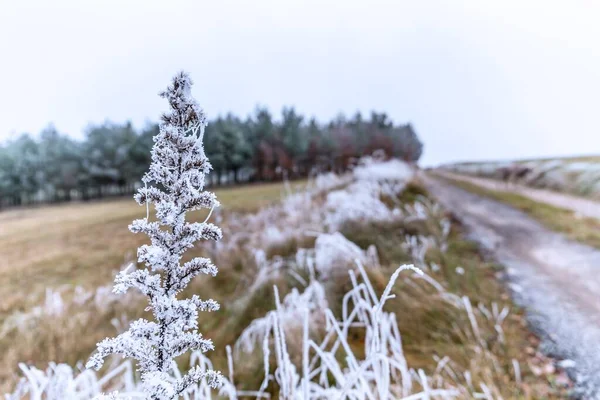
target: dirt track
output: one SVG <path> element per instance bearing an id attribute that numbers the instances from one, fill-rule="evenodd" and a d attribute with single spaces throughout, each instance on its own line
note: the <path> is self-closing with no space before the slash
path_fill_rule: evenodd
<path id="1" fill-rule="evenodd" d="M 428 189 L 445 207 L 453 212 L 466 226 L 472 238 L 489 250 L 498 261 L 507 267 L 510 284 L 517 302 L 527 309 L 529 319 L 545 338 L 548 351 L 559 358 L 575 361 L 575 369 L 577 384 L 583 399 L 600 399 L 600 250 L 567 240 L 561 235 L 550 231 L 523 213 L 507 205 L 469 193 L 446 182 L 429 177 L 423 177 Z"/>
<path id="2" fill-rule="evenodd" d="M 581 216 L 600 219 L 600 202 L 567 194 L 554 191 L 529 187 L 519 184 L 507 183 L 491 179 L 463 175 L 452 173 L 447 171 L 437 170 L 436 174 L 454 179 L 471 183 L 491 190 L 516 193 L 529 198 L 535 201 L 542 202 L 561 208 L 567 209 L 573 211 Z"/>

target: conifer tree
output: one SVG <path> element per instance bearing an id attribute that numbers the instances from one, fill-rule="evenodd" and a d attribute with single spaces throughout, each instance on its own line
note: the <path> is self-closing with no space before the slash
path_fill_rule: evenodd
<path id="1" fill-rule="evenodd" d="M 191 350 L 209 351 L 213 349 L 212 341 L 203 337 L 198 331 L 198 311 L 217 311 L 220 305 L 212 299 L 204 300 L 195 295 L 187 299 L 178 299 L 177 294 L 185 288 L 194 277 L 201 274 L 216 275 L 217 269 L 209 259 L 199 257 L 182 264 L 182 254 L 199 240 L 219 240 L 222 234 L 218 226 L 205 222 L 186 222 L 186 212 L 203 208 L 212 210 L 220 205 L 213 193 L 204 191 L 205 179 L 211 167 L 203 149 L 203 137 L 206 120 L 205 114 L 191 95 L 191 79 L 182 71 L 174 77 L 171 85 L 159 95 L 168 101 L 171 110 L 162 116 L 159 133 L 154 137 L 150 168 L 143 178 L 145 185 L 134 197 L 138 204 L 147 206 L 147 218 L 135 220 L 128 228 L 134 233 L 143 233 L 149 236 L 151 243 L 138 248 L 138 261 L 145 264 L 146 268 L 120 272 L 115 279 L 114 293 L 124 293 L 130 288 L 136 288 L 147 297 L 154 320 L 140 319 L 132 323 L 129 330 L 114 338 L 108 338 L 98 343 L 97 351 L 87 363 L 87 367 L 99 369 L 108 355 L 117 354 L 137 360 L 145 391 L 152 400 L 176 399 L 190 386 L 203 379 L 215 388 L 221 384 L 221 373 L 213 371 L 205 372 L 197 366 L 177 381 L 170 373 L 175 357 Z M 156 222 L 148 219 L 149 204 L 154 204 L 156 211 Z"/>

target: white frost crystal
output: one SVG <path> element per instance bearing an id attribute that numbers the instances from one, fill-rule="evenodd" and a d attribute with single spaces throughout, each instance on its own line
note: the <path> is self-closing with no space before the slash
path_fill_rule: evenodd
<path id="1" fill-rule="evenodd" d="M 354 267 L 356 260 L 365 263 L 366 259 L 365 253 L 354 243 L 350 241 L 339 232 L 331 234 L 320 234 L 317 238 L 315 244 L 315 267 L 321 279 L 327 279 L 335 271 L 343 271 L 345 275 L 348 269 Z"/>

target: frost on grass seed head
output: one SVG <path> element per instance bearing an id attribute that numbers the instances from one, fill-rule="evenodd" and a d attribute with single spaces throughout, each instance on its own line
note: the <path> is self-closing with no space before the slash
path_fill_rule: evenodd
<path id="1" fill-rule="evenodd" d="M 212 167 L 205 155 L 202 142 L 206 118 L 203 111 L 191 95 L 191 80 L 186 73 L 181 72 L 174 77 L 171 85 L 160 95 L 169 102 L 170 111 L 162 116 L 159 133 L 155 136 L 150 168 L 143 178 L 145 185 L 133 198 L 141 205 L 155 204 L 157 221 L 150 222 L 148 217 L 134 221 L 128 228 L 134 233 L 145 233 L 151 240 L 151 244 L 138 247 L 138 261 L 148 268 L 131 271 L 125 270 L 117 275 L 113 292 L 124 293 L 130 288 L 135 288 L 147 296 L 155 321 L 140 319 L 132 323 L 129 330 L 114 338 L 108 338 L 99 343 L 97 351 L 87 363 L 87 367 L 98 369 L 103 365 L 104 358 L 113 353 L 137 360 L 145 390 L 151 399 L 162 400 L 178 398 L 187 388 L 201 380 L 206 380 L 212 388 L 220 385 L 221 377 L 218 372 L 193 369 L 187 374 L 177 379 L 170 374 L 174 358 L 191 350 L 207 351 L 213 349 L 212 341 L 203 337 L 198 331 L 198 311 L 214 311 L 219 309 L 219 304 L 213 300 L 202 300 L 197 296 L 179 301 L 176 296 L 195 277 L 200 274 L 216 275 L 217 269 L 208 258 L 195 258 L 185 264 L 180 263 L 182 254 L 199 240 L 219 240 L 223 234 L 219 228 L 209 223 L 189 223 L 184 219 L 188 211 L 205 208 L 212 209 L 220 205 L 213 193 L 204 191 L 205 177 Z"/>

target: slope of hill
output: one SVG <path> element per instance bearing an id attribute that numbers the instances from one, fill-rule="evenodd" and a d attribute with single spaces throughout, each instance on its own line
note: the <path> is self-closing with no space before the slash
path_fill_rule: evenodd
<path id="1" fill-rule="evenodd" d="M 600 156 L 583 156 L 577 157 L 546 159 L 506 161 L 500 162 L 469 162 L 444 165 L 442 169 L 466 175 L 478 176 L 502 180 L 509 180 L 533 187 L 550 189 L 600 200 Z"/>
<path id="2" fill-rule="evenodd" d="M 231 195 L 218 193 L 226 211 L 213 216 L 224 231 L 224 241 L 193 249 L 191 256 L 208 255 L 220 269 L 216 278 L 200 279 L 192 284 L 190 291 L 220 301 L 222 310 L 202 317 L 201 332 L 214 340 L 216 351 L 209 355 L 216 369 L 228 371 L 226 346 L 243 340 L 242 350 L 256 335 L 247 329 L 261 325 L 277 302 L 272 288 L 276 285 L 285 317 L 286 346 L 293 368 L 272 355 L 281 353 L 282 347 L 266 359 L 280 371 L 272 376 L 265 390 L 275 397 L 282 389 L 282 379 L 290 373 L 287 390 L 298 390 L 299 376 L 290 371 L 302 371 L 303 347 L 297 325 L 303 318 L 294 312 L 299 301 L 308 301 L 316 319 L 309 333 L 316 343 L 329 335 L 322 313 L 324 300 L 336 318 L 348 322 L 348 300 L 363 293 L 372 301 L 387 293 L 395 295 L 382 309 L 397 323 L 386 340 L 396 360 L 388 378 L 370 372 L 377 353 L 372 353 L 372 331 L 348 325 L 334 350 L 323 344 L 339 368 L 327 383 L 314 377 L 313 393 L 343 391 L 343 378 L 356 385 L 371 382 L 359 390 L 390 390 L 397 398 L 414 393 L 418 396 L 512 398 L 563 398 L 568 381 L 538 349 L 539 340 L 527 330 L 522 311 L 514 306 L 498 277 L 499 269 L 481 258 L 476 246 L 462 238 L 462 227 L 431 199 L 418 180 L 411 180 L 411 168 L 368 165 L 349 176 L 321 175 L 303 191 L 290 190 L 293 194 L 281 202 L 252 211 L 227 210 L 228 201 L 248 201 L 254 189 L 266 200 L 276 197 L 282 187 L 232 189 Z M 0 370 L 4 381 L 12 386 L 17 376 L 16 363 L 22 361 L 44 369 L 49 361 L 68 363 L 61 370 L 77 375 L 76 362 L 87 359 L 98 340 L 122 330 L 132 320 L 145 314 L 138 295 L 116 296 L 110 293 L 111 277 L 127 252 L 139 245 L 125 229 L 130 218 L 139 216 L 141 209 L 115 203 L 109 211 L 101 204 L 30 210 L 39 218 L 13 220 L 11 230 L 40 230 L 39 241 L 50 240 L 54 232 L 43 232 L 63 220 L 74 231 L 65 237 L 82 236 L 82 228 L 97 233 L 75 247 L 88 246 L 98 250 L 89 253 L 88 267 L 53 273 L 53 258 L 23 269 L 43 272 L 47 290 L 45 303 L 32 308 L 34 300 L 18 299 L 7 307 L 0 332 L 0 348 L 3 354 Z M 230 379 L 234 391 L 257 389 L 264 377 L 263 346 L 259 345 L 248 353 L 232 352 L 236 376 Z M 135 382 L 130 369 L 124 368 L 125 381 L 117 379 L 102 389 L 124 388 L 124 382 Z M 426 274 L 411 273 L 396 274 L 399 265 L 412 262 Z M 356 372 L 353 359 L 365 368 L 364 379 L 350 379 Z M 18 281 L 20 269 L 6 268 L 5 277 Z M 66 378 L 51 367 L 47 373 L 37 371 L 50 379 Z M 309 297 L 308 293 L 320 284 L 326 296 Z M 199 360 L 181 359 L 180 368 Z M 108 211 L 116 215 L 114 220 L 102 221 Z M 67 239 L 44 245 L 43 251 Z M 102 260 L 104 268 L 93 268 L 96 261 Z M 384 292 L 390 279 L 397 283 Z M 84 284 L 85 289 L 76 289 L 73 284 Z M 87 259 L 88 253 L 80 250 L 80 256 Z M 357 269 L 356 258 L 365 266 Z M 102 258 L 111 253 L 114 260 Z M 41 292 L 32 285 L 32 293 Z M 115 235 L 122 228 L 123 236 Z"/>

